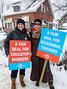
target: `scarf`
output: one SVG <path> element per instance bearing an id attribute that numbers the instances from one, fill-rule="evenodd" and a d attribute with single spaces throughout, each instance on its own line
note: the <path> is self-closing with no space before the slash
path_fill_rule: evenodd
<path id="1" fill-rule="evenodd" d="M 33 30 L 32 37 L 33 38 L 39 39 L 40 37 L 41 31 L 36 32 L 34 31 Z"/>

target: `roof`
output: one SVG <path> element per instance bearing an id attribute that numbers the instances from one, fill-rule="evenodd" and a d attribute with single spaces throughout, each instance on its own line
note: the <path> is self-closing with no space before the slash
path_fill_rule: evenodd
<path id="1" fill-rule="evenodd" d="M 38 0 L 37 0 L 27 9 L 22 11 L 16 12 L 12 12 L 11 9 L 9 9 L 6 11 L 7 12 L 2 15 L 6 16 L 13 15 L 25 13 L 36 12 L 37 12 L 38 8 L 40 7 L 42 3 L 44 3 L 45 0 L 40 0 L 38 3 Z M 49 5 L 52 12 L 52 14 L 54 17 L 53 13 L 50 0 L 48 0 Z"/>
<path id="2" fill-rule="evenodd" d="M 10 0 L 9 4 L 17 3 L 18 2 L 22 2 L 24 0 Z"/>

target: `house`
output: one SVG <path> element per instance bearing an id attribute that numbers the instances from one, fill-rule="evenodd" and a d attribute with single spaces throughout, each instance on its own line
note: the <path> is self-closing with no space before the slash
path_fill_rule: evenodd
<path id="1" fill-rule="evenodd" d="M 25 20 L 25 27 L 28 29 L 30 29 L 30 26 L 32 28 L 33 23 L 34 19 L 38 18 L 45 22 L 46 23 L 48 28 L 52 28 L 52 23 L 50 22 L 53 22 L 53 17 L 54 17 L 51 4 L 50 0 L 18 0 L 16 1 L 9 5 L 11 6 L 9 7 L 8 11 L 5 11 L 7 12 L 2 15 L 4 15 L 5 23 L 5 28 L 7 31 L 14 30 L 15 26 L 16 28 L 16 23 L 17 19 L 21 18 Z"/>

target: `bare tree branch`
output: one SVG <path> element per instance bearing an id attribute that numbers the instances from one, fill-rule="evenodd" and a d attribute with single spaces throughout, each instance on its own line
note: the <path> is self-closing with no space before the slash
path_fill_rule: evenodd
<path id="1" fill-rule="evenodd" d="M 4 6 L 8 3 L 4 3 L 7 1 L 5 0 L 1 0 L 0 3 L 0 17 L 2 24 L 3 30 L 4 28 L 4 24 L 3 23 L 4 19 L 3 14 L 4 10 Z"/>
<path id="2" fill-rule="evenodd" d="M 56 8 L 55 11 L 61 10 L 62 11 L 67 11 L 67 0 L 62 1 L 64 2 L 58 2 L 58 1 L 54 3 L 53 2 L 53 6 L 57 7 Z"/>

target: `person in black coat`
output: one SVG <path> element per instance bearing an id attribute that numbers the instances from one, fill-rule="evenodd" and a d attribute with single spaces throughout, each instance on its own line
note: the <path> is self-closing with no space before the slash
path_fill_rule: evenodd
<path id="1" fill-rule="evenodd" d="M 33 81 L 36 81 L 36 86 L 39 86 L 39 83 L 42 71 L 45 60 L 46 59 L 41 58 L 36 55 L 38 46 L 39 45 L 40 37 L 42 34 L 41 33 L 41 29 L 42 21 L 39 19 L 35 19 L 34 22 L 34 29 L 33 27 L 32 32 L 30 32 L 31 45 L 32 53 L 31 62 L 32 60 L 32 66 L 30 79 Z M 43 83 L 47 83 L 48 82 L 50 89 L 55 89 L 53 85 L 53 77 L 50 67 L 49 61 L 48 60 L 47 64 L 44 74 L 42 81 Z"/>
<path id="2" fill-rule="evenodd" d="M 29 37 L 25 28 L 25 21 L 21 19 L 18 19 L 17 22 L 17 26 L 14 31 L 12 31 L 8 34 L 6 39 L 5 40 L 5 51 L 6 55 L 8 58 L 9 59 L 10 59 L 9 54 L 9 44 L 10 40 L 29 40 Z M 15 84 L 18 71 L 19 70 L 12 70 L 11 73 L 11 78 L 12 82 L 11 89 L 16 89 L 16 84 Z M 19 74 L 20 74 L 19 79 L 22 87 L 26 86 L 25 85 L 24 81 L 23 81 L 25 74 L 25 69 L 20 69 Z"/>

